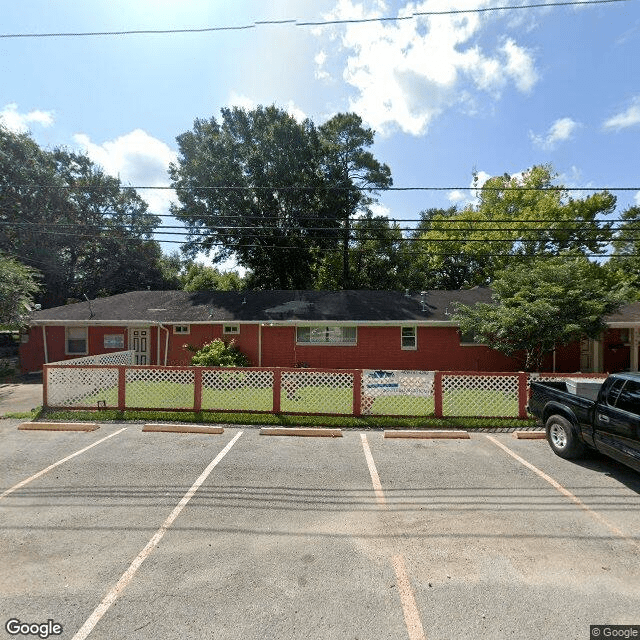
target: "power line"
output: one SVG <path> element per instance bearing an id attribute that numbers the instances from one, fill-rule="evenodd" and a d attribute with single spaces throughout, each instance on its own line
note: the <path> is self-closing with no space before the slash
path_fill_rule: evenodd
<path id="1" fill-rule="evenodd" d="M 520 186 L 513 187 L 507 186 L 492 187 L 492 186 L 397 186 L 372 187 L 352 185 L 347 187 L 335 186 L 328 186 L 312 187 L 292 185 L 276 185 L 256 186 L 234 185 L 191 185 L 184 187 L 180 187 L 168 185 L 155 186 L 147 185 L 118 185 L 119 190 L 158 190 L 191 191 L 304 191 L 311 193 L 315 192 L 346 191 L 382 192 L 391 191 L 487 191 L 500 192 L 504 191 L 541 192 L 547 192 L 564 191 L 568 192 L 631 191 L 640 191 L 640 186 L 571 187 L 561 186 L 534 187 Z M 112 186 L 76 185 L 52 185 L 10 184 L 4 186 L 19 189 L 37 189 L 50 190 L 57 189 L 71 191 L 98 191 L 112 188 Z M 606 0 L 610 1 L 631 1 L 629 0 Z"/>
<path id="2" fill-rule="evenodd" d="M 28 33 L 14 33 L 0 34 L 1 39 L 76 37 L 117 36 L 146 35 L 165 35 L 209 33 L 231 31 L 246 31 L 261 27 L 277 25 L 287 25 L 299 27 L 312 27 L 331 26 L 345 24 L 364 24 L 374 22 L 398 22 L 427 17 L 496 12 L 527 9 L 606 4 L 631 1 L 629 0 L 577 0 L 573 1 L 527 4 L 523 5 L 510 5 L 469 9 L 415 12 L 406 16 L 360 18 L 306 21 L 300 21 L 295 19 L 255 21 L 249 24 L 239 25 L 215 26 L 199 28 L 146 29 L 101 31 L 70 32 Z"/>

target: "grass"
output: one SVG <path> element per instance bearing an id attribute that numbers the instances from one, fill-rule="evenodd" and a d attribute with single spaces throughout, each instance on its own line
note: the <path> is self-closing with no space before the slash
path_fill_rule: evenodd
<path id="1" fill-rule="evenodd" d="M 268 413 L 242 413 L 155 411 L 81 410 L 46 410 L 40 415 L 48 420 L 73 421 L 153 421 L 206 423 L 237 425 L 284 426 L 320 426 L 361 429 L 380 428 L 459 428 L 472 429 L 525 428 L 535 426 L 535 420 L 531 419 L 522 420 L 515 418 L 474 418 L 470 417 L 456 418 L 452 417 L 440 419 L 429 417 L 397 418 L 380 416 L 346 417 L 338 416 L 297 416 Z"/>
<path id="2" fill-rule="evenodd" d="M 17 419 L 37 420 L 41 415 L 43 411 L 43 407 L 39 406 L 29 411 L 9 413 L 3 414 L 0 418 Z"/>

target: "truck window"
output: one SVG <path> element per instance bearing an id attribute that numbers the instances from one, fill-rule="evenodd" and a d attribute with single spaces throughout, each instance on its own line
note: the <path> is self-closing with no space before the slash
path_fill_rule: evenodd
<path id="1" fill-rule="evenodd" d="M 625 382 L 624 378 L 614 381 L 607 394 L 606 401 L 608 405 L 612 406 L 616 406 L 621 390 Z"/>
<path id="2" fill-rule="evenodd" d="M 629 380 L 623 388 L 620 393 L 616 404 L 616 408 L 638 415 L 640 415 L 640 383 L 630 380 Z"/>

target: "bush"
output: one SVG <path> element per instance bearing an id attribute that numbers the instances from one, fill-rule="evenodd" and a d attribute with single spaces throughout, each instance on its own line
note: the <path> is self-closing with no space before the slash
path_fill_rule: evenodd
<path id="1" fill-rule="evenodd" d="M 191 365 L 211 367 L 247 367 L 251 365 L 249 359 L 237 347 L 234 340 L 227 344 L 219 338 L 211 342 L 204 345 L 198 350 L 195 353 L 191 360 Z"/>

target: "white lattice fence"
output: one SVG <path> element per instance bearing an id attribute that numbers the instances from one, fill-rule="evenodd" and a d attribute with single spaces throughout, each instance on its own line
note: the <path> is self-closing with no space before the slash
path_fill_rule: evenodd
<path id="1" fill-rule="evenodd" d="M 135 363 L 135 351 L 131 350 L 132 351 L 124 351 L 102 354 L 81 357 L 58 362 L 52 364 L 67 366 L 85 365 L 113 364 L 118 365 L 131 365 Z"/>
<path id="2" fill-rule="evenodd" d="M 99 402 L 111 407 L 117 406 L 118 368 L 102 368 L 96 367 L 78 368 L 65 366 L 47 367 L 47 405 L 51 407 L 97 407 Z"/>
<path id="3" fill-rule="evenodd" d="M 269 370 L 225 371 L 205 369 L 202 373 L 202 410 L 273 411 L 273 394 L 274 372 Z"/>
<path id="4" fill-rule="evenodd" d="M 361 409 L 362 415 L 386 415 L 407 416 L 428 415 L 434 412 L 434 372 L 416 371 L 396 371 L 364 370 L 362 376 L 361 392 L 362 396 Z"/>
<path id="5" fill-rule="evenodd" d="M 442 407 L 444 416 L 475 417 L 515 417 L 519 416 L 518 395 L 519 383 L 517 375 L 492 376 L 482 375 L 442 374 Z"/>
<path id="6" fill-rule="evenodd" d="M 194 370 L 163 368 L 139 368 L 127 368 L 125 375 L 125 402 L 127 408 L 185 409 L 194 409 L 194 389 L 195 375 Z"/>
<path id="7" fill-rule="evenodd" d="M 333 372 L 300 370 L 298 371 L 283 371 L 281 379 L 280 408 L 282 412 L 301 413 L 334 414 L 353 414 L 353 394 L 354 374 L 349 372 Z"/>

